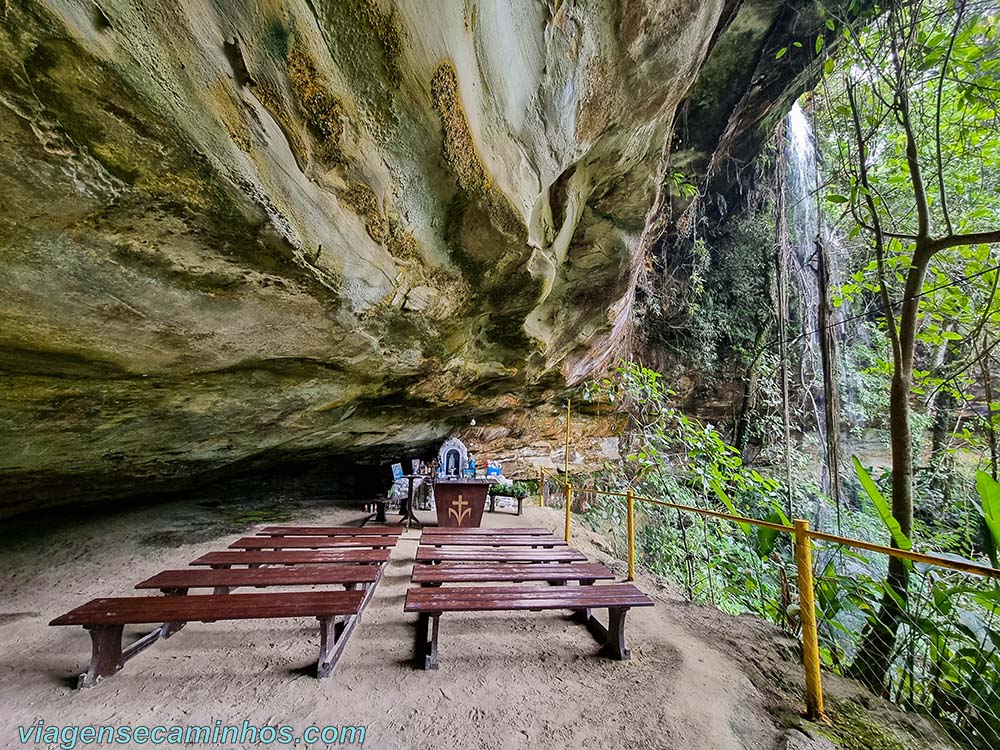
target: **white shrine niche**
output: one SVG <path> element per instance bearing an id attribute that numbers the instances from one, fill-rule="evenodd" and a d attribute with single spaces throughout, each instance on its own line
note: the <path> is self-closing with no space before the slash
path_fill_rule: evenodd
<path id="1" fill-rule="evenodd" d="M 445 476 L 452 476 L 459 477 L 468 464 L 468 451 L 465 445 L 461 441 L 456 438 L 449 438 L 441 447 L 438 454 L 438 464 L 443 470 Z"/>

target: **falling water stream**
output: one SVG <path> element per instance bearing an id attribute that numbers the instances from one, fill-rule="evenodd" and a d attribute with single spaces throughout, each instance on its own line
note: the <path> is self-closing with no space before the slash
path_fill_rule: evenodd
<path id="1" fill-rule="evenodd" d="M 799 384 L 813 412 L 821 447 L 826 445 L 828 427 L 825 410 L 826 393 L 823 380 L 820 321 L 821 292 L 819 279 L 820 267 L 820 242 L 825 248 L 829 262 L 831 286 L 839 283 L 838 243 L 835 236 L 824 225 L 818 201 L 820 182 L 819 157 L 815 136 L 806 114 L 796 102 L 786 120 L 786 151 L 785 156 L 788 221 L 789 271 L 790 288 L 794 290 L 794 302 L 790 309 L 801 329 L 801 355 L 798 373 Z M 829 461 L 824 461 L 821 482 L 824 492 L 830 493 Z"/>

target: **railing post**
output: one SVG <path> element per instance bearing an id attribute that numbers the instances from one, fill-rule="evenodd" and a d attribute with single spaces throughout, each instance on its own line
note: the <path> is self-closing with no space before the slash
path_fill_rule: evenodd
<path id="1" fill-rule="evenodd" d="M 628 546 L 628 581 L 635 581 L 635 536 L 634 513 L 634 498 L 632 489 L 627 490 L 627 524 Z"/>
<path id="2" fill-rule="evenodd" d="M 795 550 L 802 635 L 802 659 L 805 672 L 807 712 L 807 717 L 811 720 L 824 720 L 824 711 L 817 626 L 814 594 L 814 584 L 812 567 L 811 540 L 808 521 L 795 519 Z"/>
<path id="3" fill-rule="evenodd" d="M 545 507 L 544 490 L 544 468 L 541 466 L 539 466 L 539 507 Z"/>
<path id="4" fill-rule="evenodd" d="M 570 540 L 571 532 L 571 508 L 573 489 L 571 484 L 567 482 L 565 486 L 565 540 L 568 544 Z"/>

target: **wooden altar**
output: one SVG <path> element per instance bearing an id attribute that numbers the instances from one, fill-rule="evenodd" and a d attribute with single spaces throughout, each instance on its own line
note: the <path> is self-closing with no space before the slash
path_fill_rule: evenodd
<path id="1" fill-rule="evenodd" d="M 465 478 L 463 479 L 434 479 L 433 487 L 438 525 L 444 527 L 480 527 L 489 487 L 494 481 L 490 479 L 479 479 Z"/>

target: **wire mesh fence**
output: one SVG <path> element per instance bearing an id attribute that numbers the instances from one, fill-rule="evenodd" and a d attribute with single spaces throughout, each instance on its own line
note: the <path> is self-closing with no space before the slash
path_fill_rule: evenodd
<path id="1" fill-rule="evenodd" d="M 801 527 L 813 550 L 809 574 L 804 580 L 796 563 L 795 536 L 790 525 L 745 518 L 708 508 L 686 507 L 647 497 L 635 497 L 635 527 L 629 526 L 627 493 L 581 485 L 572 489 L 572 510 L 610 540 L 613 554 L 627 559 L 630 554 L 630 527 L 636 565 L 673 580 L 691 601 L 710 604 L 732 614 L 752 613 L 768 620 L 803 641 L 803 655 L 812 650 L 826 671 L 865 680 L 873 690 L 901 707 L 937 721 L 960 745 L 978 750 L 1000 746 L 1000 571 L 958 558 L 894 552 L 873 541 L 845 538 Z M 803 634 L 802 579 L 813 593 L 816 635 L 811 650 Z M 567 486 L 560 478 L 545 475 L 545 505 L 564 506 Z M 876 685 L 865 679 L 865 665 L 872 651 L 884 654 L 884 676 Z M 906 585 L 886 585 L 889 555 L 901 560 Z"/>
<path id="2" fill-rule="evenodd" d="M 886 557 L 861 553 L 844 546 L 820 544 L 815 567 L 815 585 L 821 656 L 826 668 L 843 675 L 865 679 L 863 667 L 869 644 L 881 639 L 888 667 L 885 679 L 873 687 L 897 705 L 935 719 L 963 746 L 980 749 L 1000 747 L 1000 632 L 997 628 L 1000 605 L 1000 589 L 996 582 L 918 562 L 907 566 L 907 583 L 898 591 L 886 584 Z M 888 611 L 886 632 L 873 625 L 883 618 Z"/>

